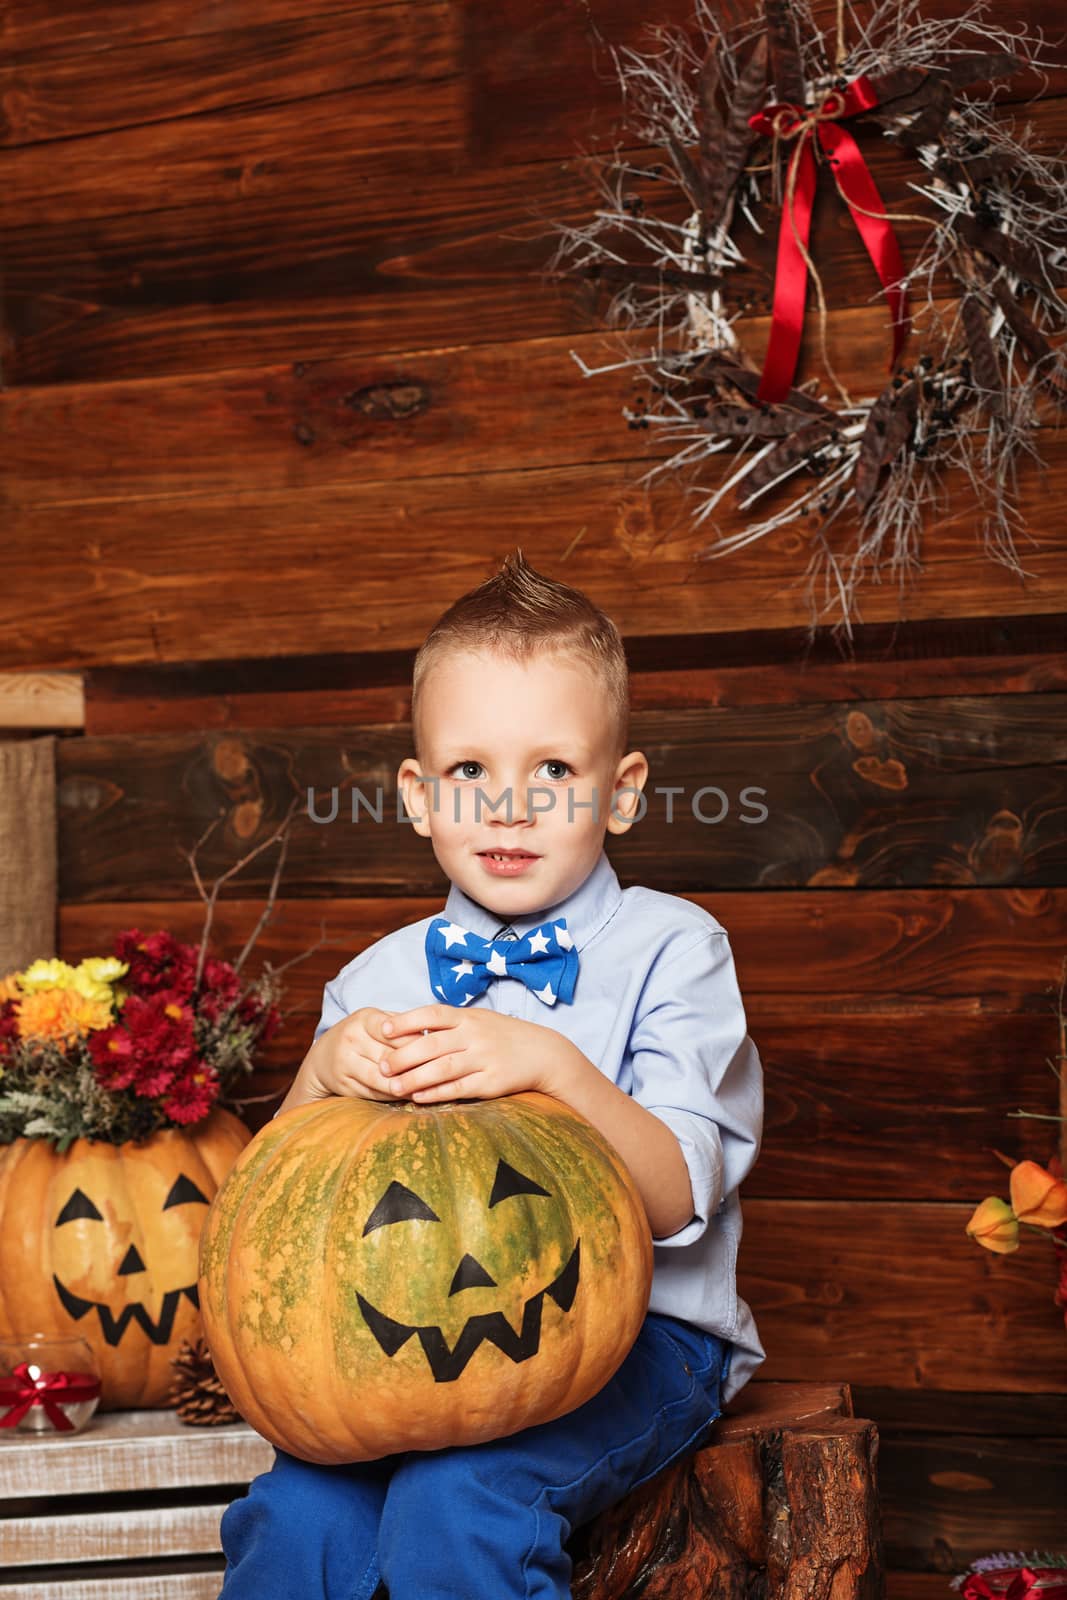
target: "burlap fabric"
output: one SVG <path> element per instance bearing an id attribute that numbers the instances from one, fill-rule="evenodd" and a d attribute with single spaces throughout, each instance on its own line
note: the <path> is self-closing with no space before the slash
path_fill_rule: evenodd
<path id="1" fill-rule="evenodd" d="M 0 740 L 0 978 L 40 957 L 56 955 L 56 911 L 57 877 L 55 770 L 55 740 L 53 736 L 11 741 Z"/>

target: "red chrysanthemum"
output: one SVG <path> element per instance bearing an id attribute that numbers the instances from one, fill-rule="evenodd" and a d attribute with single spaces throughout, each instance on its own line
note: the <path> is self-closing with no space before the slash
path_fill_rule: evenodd
<path id="1" fill-rule="evenodd" d="M 114 954 L 129 965 L 125 983 L 134 993 L 145 996 L 166 990 L 185 998 L 192 992 L 198 952 L 194 946 L 183 944 L 164 929 L 147 936 L 138 929 L 128 929 L 116 936 Z"/>
<path id="2" fill-rule="evenodd" d="M 155 1099 L 172 1090 L 177 1080 L 206 1069 L 196 1050 L 193 1010 L 170 991 L 161 991 L 149 996 L 130 995 L 123 1004 L 118 1024 L 91 1036 L 89 1046 L 98 1079 L 103 1087 L 114 1090 L 132 1087 L 138 1096 Z"/>
<path id="3" fill-rule="evenodd" d="M 16 1007 L 18 1003 L 14 998 L 0 1003 L 0 1055 L 19 1037 Z"/>
<path id="4" fill-rule="evenodd" d="M 189 1124 L 200 1120 L 207 1115 L 219 1092 L 219 1083 L 214 1071 L 205 1065 L 176 1081 L 162 1103 L 162 1110 L 172 1121 L 182 1124 Z"/>
<path id="5" fill-rule="evenodd" d="M 94 1031 L 89 1035 L 87 1043 L 97 1080 L 102 1088 L 113 1091 L 128 1088 L 137 1074 L 139 1067 L 139 1058 L 130 1035 L 122 1026 L 116 1024 L 107 1028 Z"/>

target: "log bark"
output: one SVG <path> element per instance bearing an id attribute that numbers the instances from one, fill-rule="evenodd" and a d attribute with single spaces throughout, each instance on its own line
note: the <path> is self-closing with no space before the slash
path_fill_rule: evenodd
<path id="1" fill-rule="evenodd" d="M 709 1445 L 664 1472 L 576 1534 L 572 1542 L 574 1600 L 722 1600 L 882 1600 L 884 1577 L 876 1482 L 877 1432 L 873 1422 L 848 1416 L 807 1417 L 797 1414 L 782 1421 L 757 1416 L 746 1431 L 727 1421 Z"/>

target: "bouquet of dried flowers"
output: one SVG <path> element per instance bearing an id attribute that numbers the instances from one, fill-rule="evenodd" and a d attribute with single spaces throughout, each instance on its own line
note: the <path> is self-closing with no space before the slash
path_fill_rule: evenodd
<path id="1" fill-rule="evenodd" d="M 1002 1255 L 1019 1249 L 1021 1227 L 1050 1239 L 1055 1252 L 1057 1282 L 1053 1296 L 1054 1304 L 1064 1309 L 1064 1319 L 1067 1326 L 1067 1191 L 1063 1155 L 1051 1158 L 1046 1167 L 1031 1159 L 1013 1163 L 998 1152 L 999 1159 L 1009 1167 L 1009 1201 L 990 1195 L 977 1206 L 966 1227 L 967 1235 L 983 1248 Z M 1067 1011 L 1064 1004 L 1067 987 L 1067 958 L 1063 961 L 1057 1008 L 1059 1027 L 1059 1056 L 1052 1068 L 1060 1082 L 1060 1113 L 1056 1115 L 1019 1111 L 1014 1114 L 1059 1122 L 1063 1130 L 1063 1149 L 1067 1153 Z"/>
<path id="2" fill-rule="evenodd" d="M 0 979 L 0 1145 L 22 1137 L 50 1139 L 62 1153 L 79 1136 L 117 1144 L 146 1138 L 162 1127 L 197 1124 L 255 1063 L 257 1054 L 281 1027 L 281 971 L 267 963 L 256 980 L 245 982 L 240 969 L 272 912 L 287 845 L 292 810 L 276 832 L 206 890 L 193 852 L 187 856 L 207 910 L 200 946 L 183 943 L 165 929 L 146 934 L 134 926 L 117 934 L 110 955 L 90 956 L 75 966 L 58 959 L 41 959 Z M 219 888 L 259 852 L 280 839 L 283 845 L 264 912 L 239 957 L 233 963 L 208 954 L 209 935 Z M 198 849 L 217 824 L 213 823 L 199 842 Z"/>

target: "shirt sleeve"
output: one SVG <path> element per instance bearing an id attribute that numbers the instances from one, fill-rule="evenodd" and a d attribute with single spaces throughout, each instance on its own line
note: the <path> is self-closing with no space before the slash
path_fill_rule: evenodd
<path id="1" fill-rule="evenodd" d="M 677 952 L 666 946 L 650 971 L 630 1042 L 633 1098 L 670 1127 L 679 1141 L 690 1176 L 694 1207 L 694 1217 L 675 1234 L 654 1240 L 657 1246 L 686 1246 L 702 1236 L 711 1218 L 753 1166 L 760 1149 L 763 1118 L 763 1075 L 759 1055 L 750 1037 L 726 931 L 709 928 Z"/>
<path id="2" fill-rule="evenodd" d="M 312 1042 L 314 1042 L 333 1025 L 348 1015 L 351 1008 L 345 1006 L 341 998 L 341 980 L 350 969 L 347 967 L 325 984 L 320 1019 L 315 1029 Z"/>

